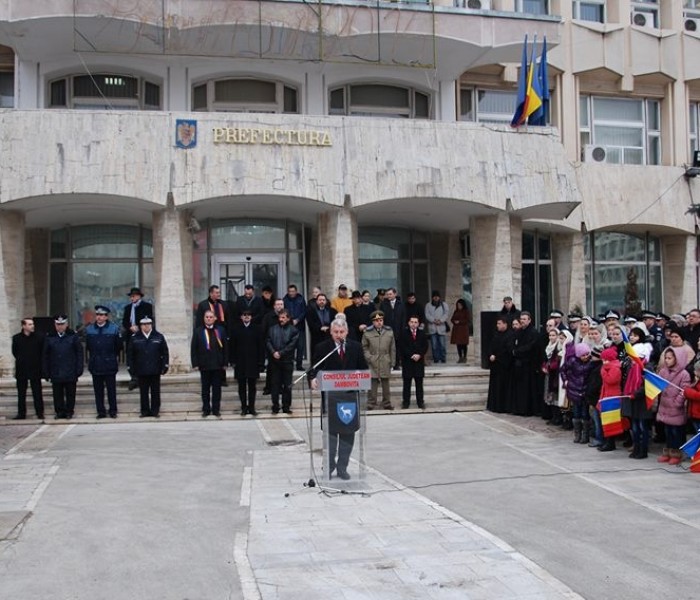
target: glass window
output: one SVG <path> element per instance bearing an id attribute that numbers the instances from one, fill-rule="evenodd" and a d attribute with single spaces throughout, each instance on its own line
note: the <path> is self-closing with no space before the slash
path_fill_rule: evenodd
<path id="1" fill-rule="evenodd" d="M 137 110 L 142 109 L 155 110 L 161 108 L 160 84 L 141 78 L 117 74 L 104 73 L 89 75 L 73 75 L 49 82 L 49 107 L 59 108 L 64 107 L 76 109 L 101 109 Z"/>
<path id="2" fill-rule="evenodd" d="M 533 321 L 538 325 L 544 320 L 551 310 L 553 301 L 552 280 L 551 238 L 537 231 L 523 231 L 522 236 L 522 309 L 530 311 L 533 315 Z"/>
<path id="3" fill-rule="evenodd" d="M 0 108 L 10 108 L 14 107 L 14 72 L 0 72 Z"/>
<path id="4" fill-rule="evenodd" d="M 226 78 L 205 82 L 201 82 L 193 87 L 193 110 L 214 112 L 218 111 L 235 112 L 283 113 L 298 113 L 298 94 L 296 89 L 277 81 L 249 78 Z"/>
<path id="5" fill-rule="evenodd" d="M 516 12 L 538 15 L 548 15 L 548 0 L 516 0 Z"/>
<path id="6" fill-rule="evenodd" d="M 128 302 L 125 292 L 133 286 L 140 286 L 147 296 L 153 297 L 153 263 L 152 232 L 139 226 L 94 224 L 51 231 L 49 309 L 50 313 L 65 312 L 70 316 L 72 326 L 80 327 L 92 321 L 95 303 L 109 306 L 116 316 Z"/>
<path id="7" fill-rule="evenodd" d="M 689 106 L 689 123 L 690 155 L 692 161 L 693 152 L 700 149 L 700 137 L 699 133 L 700 113 L 700 102 L 691 102 Z"/>
<path id="8" fill-rule="evenodd" d="M 597 97 L 582 95 L 580 99 L 580 137 L 583 159 L 587 159 L 586 146 L 599 146 L 604 148 L 604 162 L 622 164 L 661 164 L 660 121 L 660 102 L 655 100 Z"/>
<path id="9" fill-rule="evenodd" d="M 79 226 L 71 229 L 72 259 L 100 258 L 138 258 L 138 238 L 139 232 L 137 227 L 129 226 L 111 225 L 107 226 Z"/>
<path id="10" fill-rule="evenodd" d="M 429 264 L 428 237 L 427 233 L 397 228 L 359 227 L 358 232 L 359 260 L 359 285 L 361 289 L 369 289 L 373 291 L 377 288 L 395 287 L 403 297 L 409 291 L 415 291 L 419 302 L 428 302 L 427 295 L 430 289 L 429 280 Z"/>
<path id="11" fill-rule="evenodd" d="M 379 84 L 356 84 L 330 90 L 329 113 L 333 115 L 378 116 L 390 118 L 430 118 L 431 110 L 431 95 L 409 88 Z"/>
<path id="12" fill-rule="evenodd" d="M 635 313 L 642 309 L 662 310 L 662 298 L 661 251 L 659 239 L 648 235 L 632 235 L 615 232 L 598 232 L 587 235 L 585 256 L 586 264 L 586 293 L 589 306 L 596 313 L 602 313 L 612 309 L 625 313 Z"/>
<path id="13" fill-rule="evenodd" d="M 285 226 L 284 222 L 276 223 L 267 221 L 263 222 L 249 221 L 245 222 L 237 221 L 218 221 L 211 226 L 211 248 L 216 249 L 286 249 Z"/>
<path id="14" fill-rule="evenodd" d="M 573 18 L 576 19 L 604 23 L 605 21 L 605 0 L 574 0 L 573 7 Z"/>

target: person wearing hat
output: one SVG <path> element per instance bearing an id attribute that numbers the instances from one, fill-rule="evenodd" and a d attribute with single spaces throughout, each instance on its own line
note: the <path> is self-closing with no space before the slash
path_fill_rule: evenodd
<path id="1" fill-rule="evenodd" d="M 503 305 L 499 313 L 500 316 L 504 316 L 508 319 L 509 327 L 510 329 L 512 326 L 512 322 L 520 317 L 520 310 L 516 306 L 514 302 L 512 297 L 506 295 L 503 299 Z"/>
<path id="2" fill-rule="evenodd" d="M 169 349 L 165 337 L 153 328 L 153 320 L 149 317 L 143 317 L 139 323 L 139 331 L 132 338 L 132 343 L 128 346 L 127 361 L 130 371 L 137 378 L 140 395 L 140 418 L 151 417 L 159 418 L 161 403 L 161 376 L 167 374 L 169 367 Z"/>
<path id="3" fill-rule="evenodd" d="M 66 314 L 59 314 L 54 317 L 55 332 L 50 334 L 46 338 L 43 349 L 42 366 L 43 377 L 51 382 L 56 419 L 71 419 L 74 415 L 77 381 L 84 371 L 84 356 L 83 347 L 77 334 L 72 330 L 68 328 L 68 320 Z"/>
<path id="4" fill-rule="evenodd" d="M 131 301 L 125 307 L 122 319 L 122 331 L 127 348 L 133 335 L 139 331 L 139 324 L 141 319 L 145 317 L 151 318 L 155 328 L 155 319 L 153 313 L 153 305 L 143 300 L 143 294 L 139 287 L 132 287 L 127 295 Z M 139 385 L 136 379 L 131 373 L 131 379 L 128 386 L 130 391 L 134 389 Z"/>
<path id="5" fill-rule="evenodd" d="M 566 328 L 562 321 L 564 316 L 564 314 L 561 310 L 555 309 L 549 313 L 549 318 L 554 320 L 554 325 L 556 329 L 560 331 Z"/>
<path id="6" fill-rule="evenodd" d="M 366 329 L 371 323 L 371 315 L 374 311 L 374 306 L 371 304 L 363 304 L 362 293 L 358 290 L 354 290 L 351 295 L 352 305 L 345 309 L 345 314 L 348 326 L 348 337 L 353 340 L 360 342 L 363 334 Z"/>
<path id="7" fill-rule="evenodd" d="M 98 304 L 95 308 L 95 322 L 87 326 L 85 330 L 86 348 L 88 355 L 88 369 L 92 376 L 97 418 L 102 419 L 107 416 L 104 400 L 104 393 L 106 387 L 110 418 L 117 418 L 116 375 L 118 371 L 118 356 L 122 349 L 122 339 L 117 325 L 109 321 L 110 308 Z"/>
<path id="8" fill-rule="evenodd" d="M 583 316 L 579 314 L 573 312 L 567 315 L 567 325 L 570 332 L 571 332 L 575 339 L 577 338 L 578 330 L 582 317 Z"/>
<path id="9" fill-rule="evenodd" d="M 375 306 L 377 310 L 385 298 L 386 293 L 386 289 L 384 288 L 377 288 L 376 291 L 376 295 L 373 300 Z"/>
<path id="10" fill-rule="evenodd" d="M 38 419 L 44 420 L 44 402 L 41 382 L 42 356 L 44 341 L 44 336 L 35 332 L 35 324 L 33 318 L 24 318 L 21 322 L 21 331 L 12 337 L 12 353 L 15 359 L 15 374 L 18 402 L 18 411 L 15 420 L 26 420 L 26 394 L 28 385 L 31 385 L 35 413 Z"/>
<path id="11" fill-rule="evenodd" d="M 641 316 L 643 322 L 649 333 L 650 338 L 648 341 L 652 344 L 653 352 L 649 361 L 655 365 L 657 364 L 661 354 L 661 344 L 664 337 L 663 330 L 656 322 L 656 313 L 649 311 L 644 311 Z"/>
<path id="12" fill-rule="evenodd" d="M 611 325 L 619 325 L 620 320 L 621 316 L 617 311 L 611 309 L 606 312 L 604 316 L 604 321 L 607 328 Z"/>
<path id="13" fill-rule="evenodd" d="M 447 303 L 441 300 L 441 296 L 439 290 L 433 290 L 431 294 L 431 301 L 425 305 L 425 313 L 426 323 L 431 344 L 433 364 L 446 363 L 446 336 L 448 329 L 447 323 L 449 316 L 449 309 Z"/>
<path id="14" fill-rule="evenodd" d="M 191 343 L 191 363 L 193 368 L 198 369 L 200 373 L 202 408 L 202 417 L 205 418 L 211 414 L 220 418 L 221 392 L 223 375 L 228 362 L 228 339 L 224 328 L 216 324 L 216 316 L 212 310 L 204 313 L 204 325 L 196 329 L 193 335 Z"/>
<path id="15" fill-rule="evenodd" d="M 256 395 L 256 383 L 260 373 L 264 368 L 265 361 L 264 352 L 265 346 L 261 326 L 252 322 L 252 312 L 246 309 L 241 315 L 240 322 L 234 325 L 229 342 L 229 356 L 230 362 L 234 367 L 234 376 L 238 383 L 238 393 L 241 406 L 241 416 L 249 415 L 254 416 L 258 414 L 255 407 Z"/>
<path id="16" fill-rule="evenodd" d="M 331 307 L 335 309 L 337 313 L 344 313 L 345 308 L 349 307 L 352 303 L 350 296 L 349 298 L 348 287 L 344 284 L 339 284 L 337 294 L 330 302 Z"/>
<path id="17" fill-rule="evenodd" d="M 366 329 L 362 338 L 362 347 L 365 359 L 369 366 L 372 378 L 371 389 L 367 405 L 367 410 L 377 409 L 379 384 L 382 388 L 382 408 L 389 410 L 394 410 L 391 402 L 390 379 L 392 367 L 396 360 L 396 348 L 393 331 L 384 325 L 384 313 L 378 310 L 371 314 L 372 324 Z"/>

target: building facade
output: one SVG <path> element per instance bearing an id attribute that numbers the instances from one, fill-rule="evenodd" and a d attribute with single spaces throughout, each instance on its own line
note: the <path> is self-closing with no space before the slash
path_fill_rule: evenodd
<path id="1" fill-rule="evenodd" d="M 108 304 L 119 312 L 131 287 L 138 284 L 156 304 L 157 327 L 169 337 L 174 368 L 187 371 L 193 307 L 216 282 L 230 299 L 247 283 L 272 286 L 280 296 L 292 282 L 305 292 L 315 285 L 331 293 L 341 283 L 361 289 L 395 286 L 401 295 L 414 290 L 423 303 L 437 287 L 450 303 L 466 296 L 475 314 L 498 309 L 505 294 L 541 318 L 552 308 L 577 306 L 592 313 L 624 306 L 625 294 L 634 289 L 641 307 L 672 312 L 698 305 L 698 261 L 695 217 L 685 212 L 700 195 L 699 179 L 686 176 L 700 139 L 700 34 L 700 1 L 555 0 L 436 0 L 432 3 L 286 0 L 137 1 L 125 8 L 105 0 L 59 0 L 49 3 L 0 1 L 0 307 L 0 370 L 11 371 L 9 341 L 23 316 L 67 312 L 75 326 L 91 321 L 94 303 Z M 523 37 L 547 38 L 552 101 L 547 126 L 511 129 Z"/>

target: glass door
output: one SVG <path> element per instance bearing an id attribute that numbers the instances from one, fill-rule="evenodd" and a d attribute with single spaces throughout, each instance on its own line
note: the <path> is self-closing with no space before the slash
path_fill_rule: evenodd
<path id="1" fill-rule="evenodd" d="M 282 297 L 286 289 L 286 284 L 284 255 L 217 255 L 212 258 L 212 280 L 217 282 L 222 292 L 222 299 L 234 302 L 244 291 L 244 287 L 249 284 L 254 286 L 255 294 L 260 296 L 263 287 L 270 286 L 276 297 Z"/>

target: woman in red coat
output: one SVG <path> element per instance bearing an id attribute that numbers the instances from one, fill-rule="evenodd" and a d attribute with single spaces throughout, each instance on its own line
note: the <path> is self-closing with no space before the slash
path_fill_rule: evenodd
<path id="1" fill-rule="evenodd" d="M 467 352 L 470 332 L 469 330 L 470 316 L 467 308 L 466 303 L 463 299 L 457 299 L 455 310 L 451 318 L 452 328 L 450 343 L 457 345 L 458 355 L 458 363 L 466 364 L 467 360 Z"/>

